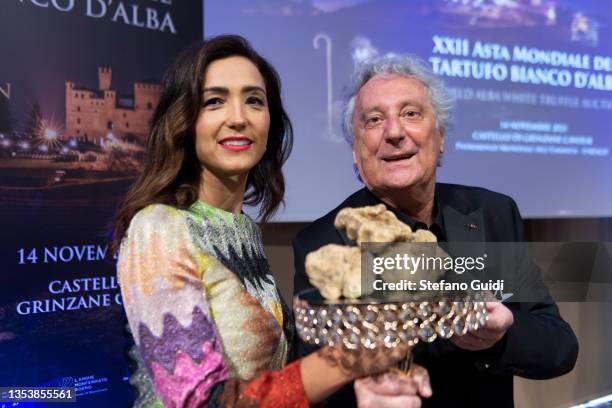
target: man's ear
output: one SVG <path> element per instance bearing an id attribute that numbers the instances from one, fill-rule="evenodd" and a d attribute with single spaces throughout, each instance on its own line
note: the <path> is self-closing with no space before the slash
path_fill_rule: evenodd
<path id="1" fill-rule="evenodd" d="M 440 131 L 439 130 L 440 134 L 441 141 L 440 146 L 440 154 L 444 153 L 445 143 L 445 136 L 444 132 Z"/>
<path id="2" fill-rule="evenodd" d="M 355 163 L 356 165 L 357 161 L 356 156 L 354 148 L 354 143 L 351 148 L 352 156 L 354 165 Z"/>

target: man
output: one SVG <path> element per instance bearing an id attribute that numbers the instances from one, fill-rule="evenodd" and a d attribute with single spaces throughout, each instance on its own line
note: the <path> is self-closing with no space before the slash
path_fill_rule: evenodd
<path id="1" fill-rule="evenodd" d="M 365 187 L 352 195 L 336 208 L 301 231 L 293 241 L 296 273 L 294 283 L 295 293 L 311 287 L 304 270 L 305 255 L 329 243 L 348 245 L 350 241 L 334 228 L 334 219 L 340 209 L 384 203 L 400 220 L 415 229 L 426 228 L 436 235 L 439 241 L 515 242 L 524 240 L 522 220 L 514 201 L 509 197 L 480 188 L 436 183 L 436 169 L 444 149 L 446 128 L 449 120 L 452 101 L 447 92 L 422 61 L 409 57 L 395 57 L 373 58 L 358 69 L 352 95 L 347 104 L 345 119 L 345 128 L 350 138 L 355 166 Z M 485 326 L 468 335 L 426 344 L 419 343 L 413 351 L 415 360 L 429 370 L 433 396 L 422 403 L 426 407 L 500 407 L 513 406 L 513 375 L 537 379 L 551 378 L 569 372 L 575 364 L 578 350 L 577 340 L 569 325 L 562 319 L 552 298 L 547 294 L 542 302 L 504 304 L 496 302 L 487 302 L 489 318 Z M 353 389 L 346 388 L 332 399 L 331 403 L 354 404 Z M 297 350 L 300 355 L 313 351 L 314 347 L 300 343 Z"/>

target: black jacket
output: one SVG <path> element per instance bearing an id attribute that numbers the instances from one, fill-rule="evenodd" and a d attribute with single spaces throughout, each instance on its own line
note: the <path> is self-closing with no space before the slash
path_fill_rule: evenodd
<path id="1" fill-rule="evenodd" d="M 424 407 L 513 407 L 513 375 L 536 379 L 545 379 L 555 377 L 571 371 L 576 361 L 578 350 L 577 340 L 571 328 L 561 317 L 554 301 L 547 293 L 541 302 L 523 303 L 506 303 L 514 315 L 514 322 L 504 338 L 492 349 L 476 352 L 462 350 L 445 340 L 437 340 L 429 344 L 418 343 L 413 351 L 415 361 L 428 369 L 434 396 L 422 402 Z M 445 236 L 448 242 L 519 242 L 524 240 L 523 223 L 516 205 L 510 197 L 481 188 L 438 183 L 436 187 L 436 207 L 443 221 Z M 305 255 L 329 243 L 347 245 L 346 238 L 335 229 L 334 220 L 338 210 L 347 207 L 357 207 L 382 203 L 370 191 L 365 188 L 356 192 L 328 214 L 310 224 L 297 235 L 293 242 L 295 264 L 294 293 L 311 287 L 304 269 Z M 329 399 L 330 406 L 356 406 L 352 385 L 344 388 Z M 297 356 L 304 356 L 317 348 L 306 344 L 296 336 Z M 389 207 L 402 221 L 411 224 L 415 223 L 409 217 L 395 209 Z"/>

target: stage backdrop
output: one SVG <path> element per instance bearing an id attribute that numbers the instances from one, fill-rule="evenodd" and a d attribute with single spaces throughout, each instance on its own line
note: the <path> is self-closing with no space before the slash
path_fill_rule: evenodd
<path id="1" fill-rule="evenodd" d="M 289 113 L 295 125 L 296 137 L 295 149 L 286 169 L 288 176 L 286 210 L 278 215 L 277 220 L 308 221 L 325 214 L 360 186 L 353 173 L 351 153 L 343 139 L 340 127 L 341 105 L 355 63 L 373 55 L 393 53 L 413 53 L 428 61 L 435 72 L 446 82 L 457 101 L 454 125 L 447 133 L 445 157 L 438 176 L 441 181 L 487 187 L 513 196 L 526 217 L 565 217 L 612 216 L 612 141 L 608 124 L 612 109 L 612 52 L 611 31 L 612 9 L 609 2 L 594 0 L 228 0 L 205 2 L 205 35 L 227 32 L 242 33 L 279 68 Z"/>
<path id="2" fill-rule="evenodd" d="M 161 90 L 160 81 L 166 68 L 183 48 L 202 37 L 202 3 L 197 1 L 159 0 L 5 0 L 0 6 L 0 216 L 1 270 L 0 301 L 0 386 L 76 386 L 78 403 L 69 406 L 106 407 L 127 406 L 132 396 L 127 380 L 124 322 L 114 263 L 106 260 L 108 222 L 120 198 L 142 165 L 145 140 Z"/>

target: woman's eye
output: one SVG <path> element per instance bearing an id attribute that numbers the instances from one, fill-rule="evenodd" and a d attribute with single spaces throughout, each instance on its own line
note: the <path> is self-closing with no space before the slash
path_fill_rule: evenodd
<path id="1" fill-rule="evenodd" d="M 262 98 L 256 96 L 252 96 L 247 99 L 247 103 L 251 105 L 264 106 L 264 102 Z"/>
<path id="2" fill-rule="evenodd" d="M 213 98 L 212 98 L 205 100 L 203 106 L 206 107 L 213 107 L 221 105 L 223 102 L 224 101 L 220 98 L 217 97 Z"/>

